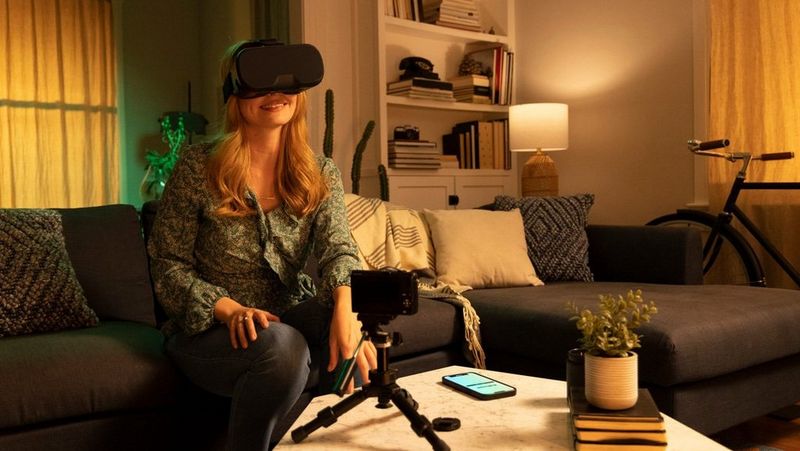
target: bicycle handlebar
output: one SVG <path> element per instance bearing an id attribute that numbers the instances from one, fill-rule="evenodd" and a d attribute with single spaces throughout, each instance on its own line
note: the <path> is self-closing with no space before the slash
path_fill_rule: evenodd
<path id="1" fill-rule="evenodd" d="M 706 141 L 692 140 L 688 142 L 690 150 L 709 150 L 726 147 L 731 143 L 728 139 L 719 139 L 717 140 Z"/>
<path id="2" fill-rule="evenodd" d="M 753 155 L 747 152 L 715 152 L 710 150 L 729 146 L 730 142 L 727 138 L 709 141 L 689 140 L 688 145 L 689 150 L 697 155 L 708 156 L 723 158 L 732 162 L 738 160 L 757 160 L 766 161 L 791 159 L 795 157 L 794 152 L 786 152 L 766 153 L 758 155 Z"/>
<path id="3" fill-rule="evenodd" d="M 753 159 L 765 161 L 774 160 L 780 160 L 791 159 L 795 157 L 794 152 L 779 152 L 775 153 L 766 153 L 753 157 Z"/>

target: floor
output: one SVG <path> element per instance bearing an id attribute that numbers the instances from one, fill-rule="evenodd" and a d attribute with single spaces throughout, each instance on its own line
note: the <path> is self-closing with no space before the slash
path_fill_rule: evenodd
<path id="1" fill-rule="evenodd" d="M 731 428 L 714 435 L 710 438 L 736 451 L 771 451 L 775 450 L 788 451 L 800 451 L 800 403 L 767 416 L 761 417 Z"/>

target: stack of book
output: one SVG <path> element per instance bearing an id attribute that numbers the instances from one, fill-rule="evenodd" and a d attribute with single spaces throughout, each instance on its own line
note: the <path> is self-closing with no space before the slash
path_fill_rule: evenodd
<path id="1" fill-rule="evenodd" d="M 640 388 L 637 404 L 629 409 L 614 411 L 597 408 L 587 402 L 582 386 L 571 389 L 570 396 L 571 425 L 574 433 L 574 443 L 576 451 L 602 451 L 607 450 L 630 451 L 646 451 L 665 450 L 668 446 L 664 420 L 648 390 Z"/>
<path id="2" fill-rule="evenodd" d="M 453 94 L 453 84 L 447 81 L 418 77 L 414 77 L 408 79 L 387 83 L 387 94 L 392 95 L 405 96 L 413 98 L 455 102 Z"/>
<path id="3" fill-rule="evenodd" d="M 388 140 L 388 153 L 389 165 L 391 168 L 408 169 L 437 169 L 441 167 L 441 151 L 436 147 L 436 143 L 423 140 Z"/>
<path id="4" fill-rule="evenodd" d="M 490 84 L 490 80 L 488 76 L 475 74 L 477 75 L 465 75 L 456 77 L 449 80 L 452 84 L 454 98 L 459 102 L 464 102 L 486 104 L 492 104 Z"/>
<path id="5" fill-rule="evenodd" d="M 475 0 L 421 0 L 422 4 L 422 21 L 425 22 L 447 27 L 479 32 L 481 32 L 479 12 Z"/>
<path id="6" fill-rule="evenodd" d="M 509 51 L 504 44 L 496 43 L 470 43 L 465 46 L 465 57 L 468 57 L 480 63 L 481 67 L 489 73 L 490 79 L 490 97 L 493 104 L 507 105 L 511 103 L 513 83 L 514 65 L 514 53 Z"/>
<path id="7" fill-rule="evenodd" d="M 511 156 L 508 144 L 508 119 L 498 119 L 489 121 L 472 121 L 457 123 L 452 129 L 452 133 L 443 135 L 442 139 L 443 155 L 456 155 L 461 169 L 511 169 Z"/>

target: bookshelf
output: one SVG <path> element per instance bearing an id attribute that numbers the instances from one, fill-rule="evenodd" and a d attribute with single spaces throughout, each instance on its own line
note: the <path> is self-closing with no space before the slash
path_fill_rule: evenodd
<path id="1" fill-rule="evenodd" d="M 420 56 L 430 60 L 441 80 L 447 80 L 458 75 L 458 67 L 469 45 L 500 43 L 513 51 L 514 47 L 513 28 L 514 0 L 476 0 L 481 18 L 481 27 L 486 30 L 492 28 L 495 34 L 463 30 L 387 16 L 386 1 L 372 1 L 360 3 L 366 11 L 362 20 L 372 20 L 372 36 L 364 36 L 363 42 L 372 42 L 372 54 L 370 59 L 378 69 L 374 76 L 364 75 L 359 78 L 363 81 L 371 80 L 371 105 L 363 106 L 362 110 L 375 112 L 376 127 L 374 137 L 377 143 L 377 154 L 373 160 L 386 166 L 389 179 L 390 201 L 414 208 L 444 209 L 449 208 L 470 208 L 491 202 L 496 194 L 505 194 L 514 196 L 518 194 L 518 171 L 513 157 L 511 169 L 429 169 L 423 170 L 390 168 L 388 162 L 388 142 L 396 126 L 413 125 L 420 129 L 420 139 L 436 142 L 439 149 L 442 149 L 442 136 L 451 132 L 454 125 L 461 122 L 507 118 L 508 105 L 482 104 L 416 99 L 386 93 L 386 84 L 398 80 L 401 72 L 398 67 L 401 60 L 409 56 Z"/>

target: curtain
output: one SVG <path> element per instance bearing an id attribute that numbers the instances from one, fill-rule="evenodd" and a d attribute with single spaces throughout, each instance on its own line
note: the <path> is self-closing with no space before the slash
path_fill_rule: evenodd
<path id="1" fill-rule="evenodd" d="M 769 152 L 794 151 L 797 155 L 796 159 L 764 162 L 753 160 L 748 171 L 748 181 L 800 181 L 800 58 L 800 0 L 711 0 L 709 4 L 711 56 L 709 138 L 730 138 L 732 149 L 757 154 Z M 737 202 L 795 266 L 800 268 L 800 191 L 744 191 Z M 713 158 L 709 163 L 709 194 L 712 211 L 720 211 L 739 165 Z M 768 286 L 798 288 L 760 247 L 754 244 L 766 271 Z"/>
<path id="2" fill-rule="evenodd" d="M 73 207 L 97 205 L 119 202 L 119 153 L 116 99 L 116 70 L 111 4 L 110 0 L 0 0 L 0 208 Z"/>

